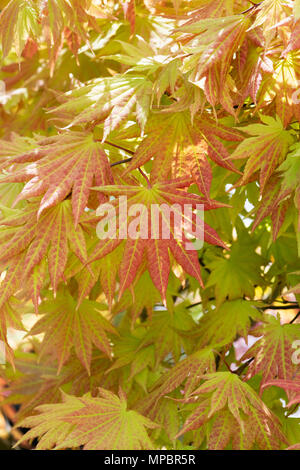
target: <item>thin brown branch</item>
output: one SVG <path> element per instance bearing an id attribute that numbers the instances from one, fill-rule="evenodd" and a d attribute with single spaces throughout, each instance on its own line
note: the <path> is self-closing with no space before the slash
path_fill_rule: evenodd
<path id="1" fill-rule="evenodd" d="M 121 164 L 129 162 L 132 160 L 132 157 L 129 157 L 129 158 L 115 162 L 110 164 L 110 167 L 113 167 L 118 165 Z"/>

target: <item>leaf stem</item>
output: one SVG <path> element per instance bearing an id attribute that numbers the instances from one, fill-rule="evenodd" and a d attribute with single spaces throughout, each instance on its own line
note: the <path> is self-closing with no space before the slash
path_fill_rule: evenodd
<path id="1" fill-rule="evenodd" d="M 150 188 L 151 188 L 151 184 L 146 174 L 142 171 L 140 167 L 138 169 L 140 173 L 145 179 L 147 183 L 147 187 Z"/>
<path id="2" fill-rule="evenodd" d="M 129 157 L 129 158 L 115 162 L 110 164 L 110 167 L 113 167 L 118 165 L 121 164 L 129 162 L 132 160 L 132 157 Z"/>

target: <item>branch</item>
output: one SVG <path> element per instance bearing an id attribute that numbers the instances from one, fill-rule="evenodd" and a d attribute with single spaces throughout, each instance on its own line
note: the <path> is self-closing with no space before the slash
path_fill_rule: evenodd
<path id="1" fill-rule="evenodd" d="M 254 359 L 254 357 L 251 358 L 240 366 L 239 368 L 234 371 L 232 371 L 233 373 L 238 375 L 239 376 L 243 373 L 244 369 L 250 365 L 250 364 Z"/>
<path id="2" fill-rule="evenodd" d="M 289 324 L 293 324 L 296 320 L 298 317 L 299 319 L 300 314 L 300 310 L 296 315 L 289 323 Z"/>
<path id="3" fill-rule="evenodd" d="M 294 303 L 294 304 L 287 305 L 277 306 L 272 305 L 263 307 L 258 307 L 262 310 L 269 310 L 267 309 L 276 310 L 283 310 L 300 309 L 300 305 L 298 303 Z"/>
<path id="4" fill-rule="evenodd" d="M 250 0 L 248 1 L 254 6 L 252 6 L 246 10 L 241 13 L 241 14 L 245 14 L 253 10 L 257 7 L 262 3 L 263 3 L 262 1 L 258 3 L 257 4 Z"/>
<path id="5" fill-rule="evenodd" d="M 129 162 L 132 160 L 132 157 L 129 157 L 129 158 L 115 162 L 111 164 L 110 163 L 110 167 L 113 167 L 118 165 L 121 164 Z"/>
<path id="6" fill-rule="evenodd" d="M 124 151 L 130 154 L 130 155 L 134 155 L 135 152 L 129 149 L 127 149 L 114 143 L 107 141 L 105 141 L 105 143 L 112 146 L 116 148 Z M 102 140 L 100 139 L 94 139 L 95 142 L 102 142 Z"/>

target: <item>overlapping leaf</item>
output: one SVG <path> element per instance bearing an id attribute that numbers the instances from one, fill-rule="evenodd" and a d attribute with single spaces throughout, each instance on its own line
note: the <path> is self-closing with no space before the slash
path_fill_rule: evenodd
<path id="1" fill-rule="evenodd" d="M 52 353 L 57 358 L 59 371 L 69 358 L 73 346 L 77 355 L 84 367 L 90 372 L 90 366 L 92 354 L 92 343 L 103 352 L 110 357 L 111 355 L 111 345 L 106 333 L 107 332 L 116 334 L 116 330 L 105 318 L 101 313 L 103 306 L 97 302 L 85 299 L 76 310 L 76 302 L 67 290 L 60 290 L 55 299 L 51 296 L 41 304 L 39 311 L 43 316 L 33 327 L 30 332 L 31 335 L 45 333 L 40 354 Z"/>
<path id="2" fill-rule="evenodd" d="M 255 443 L 262 449 L 279 449 L 282 441 L 285 442 L 280 423 L 274 414 L 270 411 L 252 388 L 246 383 L 242 382 L 238 376 L 229 372 L 219 372 L 212 374 L 208 374 L 204 376 L 205 382 L 191 394 L 199 404 L 188 418 L 179 434 L 181 435 L 188 431 L 197 429 L 208 421 L 214 416 L 213 424 L 209 434 L 208 446 L 212 449 L 224 449 L 232 437 L 234 449 L 250 449 Z"/>
<path id="3" fill-rule="evenodd" d="M 232 343 L 238 335 L 242 336 L 246 341 L 251 325 L 251 320 L 259 321 L 262 317 L 260 313 L 251 302 L 240 299 L 239 298 L 238 300 L 226 301 L 217 309 L 208 312 L 200 321 L 199 326 L 195 332 L 191 333 L 192 335 L 197 337 L 199 342 L 199 347 L 209 344 L 218 347 Z"/>
<path id="4" fill-rule="evenodd" d="M 267 382 L 276 378 L 284 380 L 292 379 L 295 372 L 296 365 L 293 362 L 293 342 L 300 338 L 300 325 L 286 324 L 281 325 L 279 319 L 269 316 L 267 323 L 259 326 L 253 330 L 251 334 L 261 337 L 246 353 L 241 359 L 244 360 L 254 357 L 253 362 L 249 365 L 248 378 L 260 373 L 262 374 L 262 385 Z"/>
<path id="5" fill-rule="evenodd" d="M 179 182 L 175 180 L 174 182 L 156 183 L 151 187 L 118 185 L 97 188 L 102 192 L 117 196 L 127 195 L 126 201 L 128 214 L 124 206 L 120 207 L 119 200 L 112 201 L 113 209 L 106 219 L 102 219 L 100 228 L 103 238 L 90 257 L 89 262 L 100 259 L 115 249 L 127 236 L 124 255 L 119 271 L 120 283 L 120 295 L 131 285 L 145 256 L 149 272 L 155 286 L 165 300 L 170 268 L 169 249 L 177 262 L 181 265 L 187 273 L 194 277 L 202 284 L 197 254 L 195 249 L 186 250 L 187 234 L 178 235 L 184 215 L 184 226 L 189 233 L 196 233 L 196 222 L 203 228 L 204 241 L 216 245 L 225 246 L 214 230 L 194 215 L 184 214 L 184 204 L 190 204 L 192 208 L 197 209 L 196 204 L 203 204 L 204 208 L 214 208 L 223 205 L 213 201 L 208 202 L 199 196 L 185 192 L 180 187 Z M 165 216 L 172 205 L 176 208 L 174 218 Z M 154 204 L 158 209 L 158 223 L 153 215 L 152 208 Z M 108 233 L 103 232 L 105 226 L 108 221 L 112 221 Z M 138 218 L 138 222 L 130 214 L 130 207 Z M 111 229 L 114 236 L 109 235 Z M 120 221 L 117 228 L 116 220 Z M 185 180 L 183 186 L 187 185 Z"/>
<path id="6" fill-rule="evenodd" d="M 21 425 L 34 428 L 25 435 L 25 440 L 41 436 L 37 449 L 48 449 L 53 447 L 57 449 L 83 446 L 87 450 L 137 450 L 154 448 L 146 429 L 155 429 L 157 425 L 145 417 L 133 410 L 128 410 L 125 396 L 120 392 L 120 398 L 109 391 L 103 388 L 99 389 L 100 398 L 93 398 L 87 395 L 80 398 L 65 395 L 63 404 L 45 405 L 39 406 L 40 415 L 26 418 Z"/>
<path id="7" fill-rule="evenodd" d="M 73 91 L 67 93 L 64 98 L 66 102 L 57 107 L 53 111 L 55 117 L 61 119 L 68 118 L 68 127 L 82 123 L 87 123 L 93 121 L 104 121 L 104 129 L 103 140 L 115 129 L 120 125 L 122 121 L 128 118 L 132 112 L 136 111 L 137 120 L 143 131 L 145 126 L 150 107 L 152 88 L 152 82 L 143 76 L 120 76 L 116 75 L 110 78 L 96 79 L 91 83 Z"/>
<path id="8" fill-rule="evenodd" d="M 153 115 L 146 129 L 147 135 L 136 151 L 131 162 L 126 169 L 126 173 L 143 165 L 152 158 L 154 158 L 151 174 L 153 180 L 162 180 L 170 176 L 174 178 L 184 176 L 191 175 L 203 194 L 208 200 L 212 176 L 212 172 L 207 155 L 217 164 L 232 171 L 237 171 L 229 161 L 229 153 L 221 140 L 238 142 L 243 138 L 237 131 L 216 123 L 207 116 L 197 117 L 192 125 L 189 113 L 185 112 L 179 112 L 172 114 Z"/>
<path id="9" fill-rule="evenodd" d="M 259 180 L 261 194 L 267 182 L 275 170 L 284 160 L 288 151 L 289 147 L 293 142 L 293 138 L 291 134 L 283 128 L 281 121 L 268 116 L 261 116 L 261 119 L 264 124 L 256 124 L 245 126 L 242 130 L 247 133 L 257 137 L 249 137 L 242 142 L 231 155 L 230 159 L 242 159 L 247 158 L 245 169 L 240 184 L 245 184 L 258 172 L 260 172 Z"/>
<path id="10" fill-rule="evenodd" d="M 26 166 L 26 172 L 22 169 L 6 177 L 2 181 L 22 181 L 27 183 L 16 200 L 20 200 L 43 195 L 38 214 L 62 201 L 72 192 L 72 209 L 76 226 L 80 217 L 87 205 L 90 189 L 94 183 L 100 185 L 111 184 L 113 179 L 107 156 L 101 143 L 94 141 L 92 133 L 70 131 L 44 140 L 36 150 L 37 155 L 44 156 L 37 162 Z M 16 158 L 10 158 L 10 162 L 20 162 L 20 155 Z M 28 161 L 26 154 L 21 155 L 22 162 Z M 31 161 L 31 153 L 29 153 L 29 161 Z"/>
<path id="11" fill-rule="evenodd" d="M 4 263 L 10 263 L 7 279 L 11 280 L 12 275 L 18 282 L 21 277 L 26 278 L 32 274 L 35 268 L 42 260 L 46 255 L 48 258 L 48 268 L 53 288 L 56 290 L 59 282 L 62 278 L 66 263 L 69 250 L 76 254 L 76 256 L 84 262 L 86 261 L 86 251 L 85 240 L 82 227 L 79 225 L 75 228 L 71 211 L 71 205 L 69 200 L 65 200 L 52 208 L 45 210 L 43 214 L 37 220 L 37 216 L 40 202 L 39 200 L 27 205 L 25 210 L 12 210 L 11 214 L 1 220 L 0 253 L 0 260 Z M 6 283 L 9 290 L 18 287 L 13 280 L 10 283 Z"/>

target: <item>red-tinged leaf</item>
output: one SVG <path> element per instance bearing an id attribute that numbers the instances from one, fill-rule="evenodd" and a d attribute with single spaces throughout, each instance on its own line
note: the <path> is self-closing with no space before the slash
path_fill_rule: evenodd
<path id="1" fill-rule="evenodd" d="M 273 415 L 256 393 L 249 385 L 241 381 L 238 376 L 229 372 L 218 372 L 213 374 L 208 374 L 203 377 L 205 381 L 200 387 L 195 390 L 192 394 L 199 403 L 196 408 L 191 414 L 186 421 L 178 436 L 183 434 L 188 431 L 195 430 L 202 426 L 213 418 L 213 424 L 209 432 L 209 448 L 214 449 L 224 449 L 232 437 L 233 441 L 233 448 L 251 448 L 256 441 L 260 449 L 272 449 L 279 448 L 282 441 L 287 442 L 282 432 L 280 423 L 276 416 Z M 191 397 L 187 401 L 191 402 Z"/>
<path id="2" fill-rule="evenodd" d="M 169 243 L 168 240 L 149 240 L 147 243 L 147 253 L 148 269 L 153 282 L 156 288 L 161 292 L 162 296 L 164 302 L 166 302 L 166 290 L 168 283 L 170 267 L 170 261 L 169 257 L 168 248 Z"/>
<path id="3" fill-rule="evenodd" d="M 64 404 L 44 405 L 39 407 L 40 414 L 34 417 L 25 418 L 22 425 L 34 428 L 26 434 L 25 438 L 42 437 L 39 442 L 38 449 L 51 448 L 55 445 L 57 449 L 84 446 L 84 450 L 108 450 L 112 448 L 116 450 L 131 450 L 152 449 L 153 445 L 145 429 L 154 429 L 159 426 L 134 410 L 127 409 L 126 397 L 120 392 L 120 398 L 109 391 L 102 388 L 98 390 L 101 397 L 92 398 L 89 394 L 79 398 L 72 396 L 64 396 Z M 57 429 L 61 430 L 57 434 Z"/>
<path id="4" fill-rule="evenodd" d="M 153 407 L 153 401 L 157 402 L 160 397 L 166 396 L 182 384 L 185 383 L 184 388 L 184 393 L 186 397 L 198 386 L 203 377 L 206 372 L 210 373 L 215 372 L 215 358 L 212 349 L 208 348 L 204 348 L 190 355 L 186 358 L 179 362 L 169 371 L 164 374 L 151 388 L 150 395 L 145 401 L 149 407 Z"/>
<path id="5" fill-rule="evenodd" d="M 252 226 L 252 230 L 254 231 L 264 218 L 271 214 L 277 206 L 278 198 L 278 194 L 280 190 L 280 179 L 275 175 L 270 178 L 270 179 L 266 185 L 262 196 L 260 204 L 259 204 L 256 217 Z"/>
<path id="6" fill-rule="evenodd" d="M 273 229 L 273 240 L 275 241 L 276 239 L 280 229 L 284 222 L 286 213 L 290 205 L 290 201 L 283 201 L 279 206 L 278 208 L 272 211 L 271 217 Z"/>
<path id="7" fill-rule="evenodd" d="M 175 258 L 189 274 L 195 276 L 198 281 L 202 283 L 196 249 L 187 239 L 186 233 L 183 240 L 179 242 L 183 226 L 187 233 L 193 234 L 194 238 L 199 238 L 198 233 L 202 229 L 204 240 L 213 244 L 225 247 L 215 231 L 205 224 L 192 212 L 184 215 L 184 204 L 189 204 L 191 208 L 199 208 L 198 204 L 205 207 L 205 201 L 199 196 L 185 192 L 167 183 L 156 183 L 151 187 L 147 188 L 142 186 L 113 186 L 94 188 L 103 192 L 107 192 L 115 196 L 128 194 L 127 204 L 128 210 L 136 204 L 142 204 L 138 225 L 135 218 L 125 213 L 125 220 L 123 214 L 118 214 L 115 236 L 101 241 L 89 258 L 89 262 L 100 259 L 112 251 L 121 241 L 119 237 L 121 228 L 126 224 L 126 230 L 125 238 L 128 237 L 125 246 L 124 256 L 119 269 L 120 277 L 120 296 L 132 283 L 142 262 L 143 254 L 147 249 L 147 265 L 154 284 L 160 291 L 164 301 L 168 278 L 169 267 L 168 256 L 168 246 L 173 253 Z M 116 213 L 122 210 L 119 206 L 119 202 L 116 198 L 112 203 Z M 218 203 L 208 201 L 208 208 L 217 207 Z M 114 210 L 107 219 L 110 220 L 114 218 Z M 157 215 L 153 214 L 154 204 L 157 210 Z"/>
<path id="8" fill-rule="evenodd" d="M 36 229 L 35 234 L 36 235 L 32 242 L 28 248 L 24 264 L 25 264 L 25 276 L 31 273 L 34 267 L 41 262 L 46 253 L 51 240 L 56 236 L 56 221 L 60 211 L 53 211 L 46 214 L 39 219 Z M 46 223 L 47 230 L 44 229 Z M 51 261 L 50 257 L 49 259 L 50 263 Z"/>
<path id="9" fill-rule="evenodd" d="M 43 258 L 39 265 L 36 265 L 33 270 L 32 275 L 29 279 L 29 289 L 31 292 L 31 298 L 35 308 L 36 313 L 38 314 L 38 307 L 40 303 L 40 292 L 43 286 L 44 281 L 46 274 L 46 262 Z"/>
<path id="10" fill-rule="evenodd" d="M 121 246 L 119 249 L 115 249 L 110 255 L 100 260 L 99 259 L 100 274 L 99 278 L 101 286 L 105 294 L 108 304 L 111 309 L 112 303 L 114 299 L 116 287 L 116 281 L 117 275 L 122 258 L 123 250 Z"/>
<path id="11" fill-rule="evenodd" d="M 96 262 L 89 264 L 89 269 L 87 270 L 83 269 L 83 264 L 78 268 L 79 272 L 76 276 L 76 279 L 78 283 L 78 302 L 77 307 L 80 305 L 84 298 L 86 298 L 90 293 L 93 287 L 96 283 L 99 277 L 100 269 L 100 261 L 96 261 Z M 69 271 L 68 274 L 69 276 Z"/>
<path id="12" fill-rule="evenodd" d="M 48 255 L 49 273 L 54 292 L 56 292 L 58 284 L 63 274 L 66 265 L 68 252 L 67 229 L 64 207 L 62 209 L 57 215 L 55 219 L 55 232 L 51 242 L 51 246 Z"/>
<path id="13" fill-rule="evenodd" d="M 55 299 L 51 296 L 39 306 L 39 313 L 44 316 L 35 324 L 30 332 L 33 335 L 44 332 L 45 334 L 42 345 L 41 356 L 50 353 L 56 356 L 59 364 L 59 371 L 69 358 L 73 346 L 76 354 L 83 365 L 90 374 L 90 368 L 92 349 L 92 343 L 108 356 L 111 357 L 111 346 L 105 332 L 116 333 L 114 327 L 101 315 L 100 310 L 104 307 L 97 302 L 87 300 L 83 300 L 77 309 L 76 302 L 66 290 L 59 290 Z"/>
<path id="14" fill-rule="evenodd" d="M 261 385 L 275 378 L 284 380 L 288 380 L 292 378 L 295 372 L 296 367 L 292 360 L 293 354 L 293 342 L 300 337 L 300 325 L 296 324 L 285 324 L 281 325 L 279 320 L 273 317 L 269 316 L 267 323 L 256 328 L 250 333 L 256 336 L 262 336 L 246 353 L 241 360 L 245 360 L 254 357 L 254 361 L 250 364 L 247 377 L 251 377 L 260 373 L 262 374 L 262 380 Z"/>
<path id="15" fill-rule="evenodd" d="M 27 166 L 26 173 L 22 170 L 15 173 L 15 178 L 19 181 L 28 181 L 23 190 L 18 197 L 17 201 L 35 196 L 40 196 L 44 194 L 39 210 L 39 215 L 46 209 L 55 205 L 66 198 L 68 194 L 72 191 L 72 207 L 75 224 L 77 226 L 80 217 L 84 211 L 87 205 L 90 191 L 95 177 L 96 184 L 103 185 L 112 183 L 112 175 L 109 163 L 102 144 L 94 141 L 92 133 L 70 131 L 51 138 L 49 143 L 46 139 L 37 150 L 46 155 L 31 167 Z M 10 176 L 3 179 L 13 181 L 14 177 Z M 25 155 L 23 161 L 27 160 Z"/>
<path id="16" fill-rule="evenodd" d="M 145 95 L 151 95 L 152 91 L 152 82 L 146 78 L 141 76 L 126 76 L 115 75 L 115 77 L 96 79 L 89 84 L 67 94 L 63 98 L 66 102 L 51 111 L 56 117 L 65 119 L 66 113 L 73 122 L 68 121 L 68 127 L 97 120 L 99 122 L 104 120 L 104 129 L 103 142 L 110 133 L 120 125 L 122 121 L 129 117 L 136 107 L 140 104 L 146 118 L 149 112 L 150 104 L 150 100 L 145 104 Z M 141 123 L 143 131 L 143 123 Z"/>
<path id="17" fill-rule="evenodd" d="M 260 189 L 262 194 L 266 184 L 275 170 L 283 161 L 288 151 L 289 146 L 293 143 L 293 139 L 290 133 L 283 128 L 280 120 L 265 116 L 260 116 L 265 124 L 255 124 L 242 128 L 243 131 L 252 135 L 256 135 L 258 137 L 251 137 L 244 140 L 236 149 L 231 156 L 231 159 L 242 159 L 247 158 L 245 170 L 239 185 L 246 184 L 257 171 L 260 171 Z"/>
<path id="18" fill-rule="evenodd" d="M 274 0 L 268 0 L 262 3 L 258 3 L 255 7 L 255 20 L 249 29 L 252 30 L 257 28 L 261 26 L 266 37 L 270 40 L 276 35 L 276 27 L 281 21 L 286 20 L 290 16 L 292 12 L 291 7 L 288 3 Z"/>
<path id="19" fill-rule="evenodd" d="M 19 134 L 12 133 L 10 139 L 11 140 L 1 140 L 0 151 L 0 168 L 2 169 L 7 168 L 14 163 L 18 163 L 29 162 L 35 161 L 41 158 L 42 154 L 38 147 L 38 144 L 36 140 L 28 137 L 24 137 L 17 135 Z"/>
<path id="20" fill-rule="evenodd" d="M 226 448 L 230 442 L 233 450 L 251 450 L 256 443 L 260 449 L 280 449 L 280 441 L 283 435 L 277 423 L 272 427 L 272 431 L 269 429 L 270 425 L 270 420 L 261 412 L 253 409 L 253 413 L 251 416 L 247 416 L 244 421 L 244 430 L 239 429 L 238 423 L 229 411 L 221 411 L 213 421 L 208 441 L 208 448 L 212 450 L 221 450 Z"/>
<path id="21" fill-rule="evenodd" d="M 184 244 L 189 242 L 186 238 L 182 241 L 172 239 L 170 243 L 170 248 L 173 255 L 175 259 L 184 269 L 187 273 L 196 279 L 199 283 L 201 287 L 203 287 L 203 283 L 200 270 L 200 265 L 198 261 L 198 255 L 195 250 L 191 250 L 187 251 Z M 204 238 L 206 236 L 204 232 Z"/>
<path id="22" fill-rule="evenodd" d="M 13 215 L 2 220 L 2 224 L 9 226 L 4 229 L 0 247 L 0 257 L 2 261 L 8 261 L 15 256 L 26 250 L 23 260 L 23 268 L 22 277 L 25 278 L 31 276 L 35 266 L 39 264 L 44 257 L 48 254 L 48 264 L 50 276 L 55 289 L 62 277 L 66 262 L 66 256 L 70 248 L 84 264 L 86 261 L 86 244 L 82 229 L 79 224 L 75 230 L 71 209 L 71 204 L 69 200 L 65 200 L 53 208 L 51 208 L 44 212 L 38 221 L 36 221 L 39 205 L 39 201 L 29 205 L 24 212 L 16 210 Z M 10 227 L 14 227 L 14 232 L 12 237 Z M 7 232 L 8 237 L 4 236 Z M 65 242 L 67 237 L 68 243 Z"/>
<path id="23" fill-rule="evenodd" d="M 143 257 L 143 253 L 146 247 L 146 241 L 139 238 L 137 239 L 128 239 L 126 242 L 123 260 L 122 261 L 119 272 L 120 280 L 120 289 L 119 298 L 120 298 L 125 289 L 129 287 L 132 283 L 136 275 L 138 269 L 142 261 Z"/>
<path id="24" fill-rule="evenodd" d="M 11 259 L 4 278 L 1 283 L 0 306 L 4 305 L 8 300 L 18 289 L 22 278 L 23 270 L 24 256 L 21 255 Z"/>
<path id="25" fill-rule="evenodd" d="M 179 31 L 193 34 L 192 39 L 184 45 L 185 50 L 191 52 L 191 56 L 184 60 L 183 69 L 184 72 L 192 71 L 189 78 L 192 82 L 197 83 L 208 69 L 221 60 L 226 66 L 222 71 L 220 75 L 220 82 L 223 82 L 229 70 L 232 58 L 240 43 L 242 43 L 247 29 L 250 23 L 249 19 L 246 16 L 240 15 L 221 18 L 211 18 L 188 23 L 180 27 Z"/>
<path id="26" fill-rule="evenodd" d="M 24 327 L 22 323 L 21 318 L 17 310 L 15 309 L 16 305 L 16 299 L 10 297 L 10 300 L 2 304 L 0 308 L 0 340 L 4 345 L 4 352 L 1 346 L 1 362 L 5 361 L 5 356 L 3 359 L 3 352 L 8 360 L 14 367 L 14 351 L 10 346 L 7 339 L 7 332 L 8 328 L 13 328 L 19 330 L 24 330 Z"/>
<path id="27" fill-rule="evenodd" d="M 127 21 L 129 22 L 130 26 L 130 30 L 131 34 L 134 34 L 135 28 L 135 0 L 126 0 L 122 2 L 122 7 L 124 12 L 124 16 Z"/>
<path id="28" fill-rule="evenodd" d="M 300 46 L 300 21 L 299 19 L 294 23 L 291 35 L 287 46 L 283 54 L 286 56 L 288 52 L 294 51 L 295 50 L 299 50 Z"/>
<path id="29" fill-rule="evenodd" d="M 18 57 L 20 57 L 28 38 L 32 35 L 38 35 L 38 13 L 37 8 L 33 1 L 30 0 L 25 2 L 21 0 L 11 0 L 1 12 L 0 21 L 0 35 L 2 43 L 2 47 L 4 58 L 8 54 L 13 44 L 14 44 Z"/>
<path id="30" fill-rule="evenodd" d="M 200 191 L 209 199 L 209 192 L 211 180 L 211 169 L 207 159 L 207 154 L 219 165 L 233 171 L 237 171 L 229 160 L 229 154 L 226 148 L 219 139 L 237 141 L 241 140 L 241 135 L 236 131 L 220 125 L 216 126 L 209 117 L 202 118 L 196 117 L 192 126 L 189 114 L 185 112 L 179 112 L 169 115 L 156 115 L 150 120 L 146 129 L 147 135 L 136 151 L 132 161 L 126 169 L 125 174 L 141 166 L 154 157 L 151 175 L 152 180 L 164 180 L 170 175 L 174 179 L 192 174 L 194 182 L 198 185 Z"/>
<path id="31" fill-rule="evenodd" d="M 264 383 L 262 387 L 262 389 L 263 389 L 270 386 L 274 386 L 282 388 L 285 390 L 289 398 L 289 401 L 288 406 L 292 406 L 292 405 L 300 402 L 300 381 L 297 377 L 292 380 L 286 380 L 278 379 L 270 380 Z"/>

